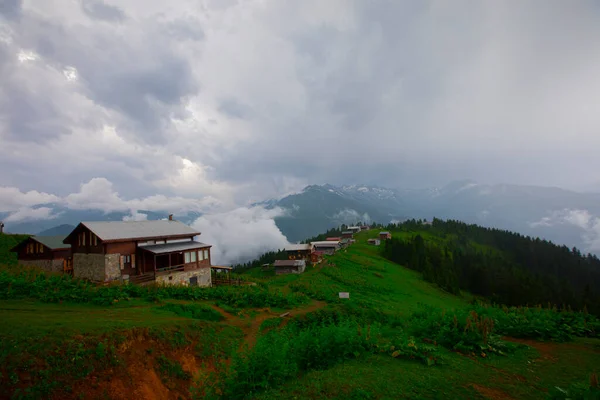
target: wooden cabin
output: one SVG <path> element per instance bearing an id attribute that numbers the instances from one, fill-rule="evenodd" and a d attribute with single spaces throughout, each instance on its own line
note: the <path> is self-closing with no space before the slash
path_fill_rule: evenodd
<path id="1" fill-rule="evenodd" d="M 169 220 L 147 221 L 106 221 L 82 222 L 65 238 L 64 243 L 71 245 L 73 257 L 73 276 L 99 282 L 107 282 L 117 280 L 123 280 L 135 283 L 141 283 L 155 281 L 159 283 L 204 286 L 211 286 L 211 260 L 210 252 L 211 246 L 194 240 L 200 233 L 188 226 L 170 218 Z"/>
<path id="2" fill-rule="evenodd" d="M 50 272 L 62 272 L 69 273 L 72 271 L 71 254 L 71 246 L 62 242 L 66 236 L 31 236 L 14 247 L 9 251 L 16 252 L 19 264 L 26 266 L 35 266 Z"/>
<path id="3" fill-rule="evenodd" d="M 285 247 L 285 251 L 289 260 L 310 260 L 310 256 L 313 250 L 313 246 L 310 244 L 293 244 Z"/>
<path id="4" fill-rule="evenodd" d="M 380 239 L 380 240 L 384 240 L 391 239 L 392 237 L 391 233 L 386 231 L 382 232 L 381 231 L 379 235 Z"/>
<path id="5" fill-rule="evenodd" d="M 368 244 L 378 246 L 380 245 L 380 239 L 371 238 L 373 239 L 368 239 Z"/>
<path id="6" fill-rule="evenodd" d="M 361 226 L 352 226 L 347 228 L 347 231 L 349 231 L 353 233 L 357 233 L 361 231 Z"/>
<path id="7" fill-rule="evenodd" d="M 353 238 L 353 232 L 351 231 L 345 231 L 343 232 L 342 233 L 342 239 L 349 239 Z"/>
<path id="8" fill-rule="evenodd" d="M 316 242 L 312 242 L 311 244 L 313 245 L 314 251 L 318 251 L 324 253 L 322 254 L 333 255 L 340 247 L 340 242 L 338 241 L 320 241 Z"/>
<path id="9" fill-rule="evenodd" d="M 276 260 L 274 263 L 274 267 L 276 275 L 287 274 L 299 274 L 304 272 L 306 267 L 306 260 Z"/>

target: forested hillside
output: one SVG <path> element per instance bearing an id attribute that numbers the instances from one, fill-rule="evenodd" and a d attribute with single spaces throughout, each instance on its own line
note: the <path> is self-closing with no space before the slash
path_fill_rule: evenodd
<path id="1" fill-rule="evenodd" d="M 395 233 L 394 238 L 385 242 L 382 254 L 388 259 L 423 273 L 424 279 L 437 284 L 452 294 L 464 290 L 506 305 L 533 305 L 550 303 L 579 310 L 585 309 L 595 314 L 600 314 L 600 260 L 594 255 L 581 253 L 578 249 L 555 245 L 551 242 L 502 230 L 485 228 L 456 221 L 444 221 L 435 219 L 430 226 L 414 220 L 395 225 L 390 225 L 386 228 Z"/>

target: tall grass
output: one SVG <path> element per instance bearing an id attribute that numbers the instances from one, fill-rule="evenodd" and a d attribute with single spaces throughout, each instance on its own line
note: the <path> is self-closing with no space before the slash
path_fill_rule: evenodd
<path id="1" fill-rule="evenodd" d="M 34 269 L 3 268 L 0 272 L 0 299 L 34 298 L 46 302 L 55 303 L 59 302 L 90 303 L 100 305 L 109 305 L 122 301 L 134 298 L 139 298 L 154 301 L 169 299 L 194 300 L 216 300 L 233 307 L 292 307 L 309 302 L 308 297 L 298 293 L 286 295 L 279 291 L 271 290 L 263 286 L 226 287 L 204 288 L 185 286 L 152 285 L 142 286 L 123 284 L 117 284 L 109 286 L 97 286 L 91 283 L 65 275 L 48 274 Z"/>

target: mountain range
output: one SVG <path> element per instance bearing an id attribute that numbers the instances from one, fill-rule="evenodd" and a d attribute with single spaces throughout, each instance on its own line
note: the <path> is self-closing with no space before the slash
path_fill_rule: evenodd
<path id="1" fill-rule="evenodd" d="M 267 208 L 279 207 L 285 210 L 284 215 L 276 218 L 276 224 L 290 241 L 298 241 L 343 223 L 348 224 L 373 221 L 386 224 L 411 218 L 430 220 L 435 217 L 443 219 L 454 219 L 485 226 L 514 231 L 522 234 L 541 238 L 594 253 L 600 253 L 600 193 L 580 193 L 557 188 L 501 184 L 497 185 L 487 185 L 468 180 L 454 182 L 439 188 L 417 189 L 394 189 L 365 185 L 334 186 L 329 184 L 307 186 L 303 191 L 283 198 L 262 203 Z"/>
<path id="2" fill-rule="evenodd" d="M 575 246 L 585 252 L 600 253 L 600 193 L 581 193 L 557 188 L 503 184 L 493 185 L 482 184 L 469 180 L 460 180 L 441 187 L 422 189 L 396 189 L 367 185 L 336 186 L 328 184 L 307 186 L 302 191 L 277 199 L 272 199 L 253 204 L 269 209 L 279 208 L 283 210 L 275 220 L 277 226 L 290 242 L 297 242 L 343 224 L 374 221 L 385 224 L 413 218 L 430 220 L 435 217 L 443 219 L 454 219 L 485 226 L 514 231 L 529 236 L 538 237 L 571 247 Z M 129 212 L 104 212 L 100 210 L 75 210 L 51 204 L 43 207 L 51 207 L 56 218 L 45 220 L 31 220 L 20 222 L 5 221 L 6 231 L 14 233 L 47 234 L 67 234 L 79 221 L 92 220 L 123 220 L 131 217 Z M 169 213 L 138 210 L 137 215 L 150 220 L 165 219 Z M 177 220 L 190 224 L 203 214 L 196 212 L 174 214 Z M 0 214 L 0 220 L 7 217 L 8 213 Z"/>

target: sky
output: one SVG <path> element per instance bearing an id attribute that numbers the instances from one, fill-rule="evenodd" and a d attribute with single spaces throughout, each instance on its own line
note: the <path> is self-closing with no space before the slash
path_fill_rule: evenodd
<path id="1" fill-rule="evenodd" d="M 52 198 L 80 205 L 92 201 L 135 208 L 142 204 L 149 209 L 172 204 L 203 211 L 222 212 L 302 189 L 305 185 L 366 183 L 392 187 L 424 187 L 444 184 L 451 180 L 469 178 L 484 183 L 513 183 L 557 186 L 570 189 L 600 191 L 600 157 L 596 156 L 600 143 L 600 7 L 598 1 L 536 1 L 520 2 L 360 0 L 113 0 L 1 0 L 0 9 L 0 212 L 12 205 L 31 206 Z"/>

